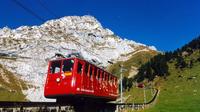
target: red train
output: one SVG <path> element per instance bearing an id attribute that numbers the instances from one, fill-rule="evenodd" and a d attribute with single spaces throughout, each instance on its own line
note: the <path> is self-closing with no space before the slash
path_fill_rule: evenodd
<path id="1" fill-rule="evenodd" d="M 80 99 L 85 100 L 90 99 L 91 100 L 109 101 L 116 100 L 116 99 L 118 95 L 118 90 L 117 77 L 90 63 L 84 60 L 77 58 L 61 58 L 59 59 L 50 61 L 49 64 L 47 77 L 44 92 L 44 96 L 47 98 L 56 98 L 57 102 L 80 100 Z"/>

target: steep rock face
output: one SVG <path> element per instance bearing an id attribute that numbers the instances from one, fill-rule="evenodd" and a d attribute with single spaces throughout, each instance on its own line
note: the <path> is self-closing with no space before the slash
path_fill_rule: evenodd
<path id="1" fill-rule="evenodd" d="M 106 67 L 108 65 L 108 61 L 119 61 L 126 60 L 135 53 L 140 52 L 152 50 L 156 50 L 155 47 L 151 47 L 138 43 L 124 39 L 122 39 L 114 34 L 111 30 L 103 28 L 99 22 L 95 18 L 91 16 L 68 16 L 55 20 L 51 20 L 46 22 L 40 26 L 22 26 L 16 29 L 12 30 L 6 27 L 0 29 L 0 56 L 14 58 L 16 59 L 12 60 L 5 58 L 0 58 L 0 63 L 10 71 L 17 75 L 34 86 L 24 91 L 24 94 L 27 95 L 27 99 L 33 101 L 37 101 L 46 100 L 43 96 L 43 87 L 45 80 L 47 70 L 48 60 L 56 54 L 54 53 L 60 53 L 66 55 L 71 53 L 78 52 L 87 60 L 93 59 L 99 62 L 102 66 Z"/>

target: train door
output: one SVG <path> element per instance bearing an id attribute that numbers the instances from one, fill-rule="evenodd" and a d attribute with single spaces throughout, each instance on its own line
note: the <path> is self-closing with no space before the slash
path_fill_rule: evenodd
<path id="1" fill-rule="evenodd" d="M 111 76 L 112 75 L 108 74 L 108 93 L 111 93 L 112 92 L 111 83 Z"/>
<path id="2" fill-rule="evenodd" d="M 62 63 L 62 69 L 61 67 L 62 71 L 61 69 L 61 75 L 60 77 L 61 81 L 60 81 L 62 86 L 60 86 L 60 90 L 62 90 L 66 93 L 71 93 L 75 84 L 75 81 L 73 77 L 74 73 L 73 75 L 74 71 L 74 59 L 64 59 Z"/>
<path id="3" fill-rule="evenodd" d="M 60 82 L 61 78 L 60 79 L 61 72 L 61 68 L 62 60 L 56 60 L 49 62 L 49 66 L 47 80 L 45 86 L 45 96 L 53 94 L 56 94 L 55 90 L 58 90 L 57 93 L 61 93 L 60 89 L 59 91 Z"/>
<path id="4" fill-rule="evenodd" d="M 110 79 L 110 89 L 112 94 L 114 94 L 114 87 L 112 86 L 114 86 L 113 82 L 114 84 L 113 80 L 113 76 L 111 76 Z"/>
<path id="5" fill-rule="evenodd" d="M 93 81 L 93 90 L 96 91 L 97 89 L 97 68 L 95 66 L 94 68 Z"/>
<path id="6" fill-rule="evenodd" d="M 85 89 L 86 91 L 89 85 L 89 81 L 88 83 L 89 79 L 89 74 L 88 73 L 89 69 L 89 65 L 86 61 L 84 64 L 84 70 L 82 78 L 82 82 L 81 91 L 84 92 L 85 92 Z"/>
<path id="7" fill-rule="evenodd" d="M 95 94 L 98 90 L 98 81 L 99 69 L 95 68 L 95 72 L 94 75 L 95 73 L 94 80 L 94 88 Z"/>
<path id="8" fill-rule="evenodd" d="M 116 77 L 114 77 L 113 81 L 114 79 L 114 94 L 117 95 L 118 93 L 118 82 L 117 84 L 118 81 Z"/>
<path id="9" fill-rule="evenodd" d="M 108 74 L 106 72 L 105 77 L 105 94 L 107 94 L 108 90 Z"/>
<path id="10" fill-rule="evenodd" d="M 105 79 L 105 72 L 103 70 L 102 74 L 101 87 L 101 92 L 102 94 L 100 95 L 104 95 L 105 85 L 104 83 Z"/>
<path id="11" fill-rule="evenodd" d="M 89 89 L 88 87 L 89 92 L 92 92 L 93 90 L 93 80 L 94 72 L 94 68 L 91 64 L 90 66 L 90 68 L 89 72 L 90 70 L 89 75 Z"/>
<path id="12" fill-rule="evenodd" d="M 101 84 L 102 80 L 102 70 L 99 70 L 98 81 L 98 93 L 100 96 L 102 88 L 102 82 Z"/>
<path id="13" fill-rule="evenodd" d="M 82 82 L 83 78 L 82 80 L 83 74 L 83 67 L 84 63 L 82 61 L 78 60 L 76 60 L 76 76 L 75 74 L 76 80 L 75 78 L 76 82 L 76 89 L 75 87 L 76 90 L 74 91 L 80 92 L 80 91 L 82 87 Z"/>

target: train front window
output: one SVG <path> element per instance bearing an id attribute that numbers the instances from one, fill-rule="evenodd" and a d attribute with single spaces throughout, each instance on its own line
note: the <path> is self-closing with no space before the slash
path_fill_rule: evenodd
<path id="1" fill-rule="evenodd" d="M 61 65 L 61 61 L 60 60 L 58 61 L 53 61 L 51 62 L 50 71 L 51 74 L 58 73 L 60 72 Z"/>
<path id="2" fill-rule="evenodd" d="M 74 60 L 64 60 L 63 63 L 62 71 L 65 73 L 66 72 L 71 72 L 73 68 L 74 62 Z"/>

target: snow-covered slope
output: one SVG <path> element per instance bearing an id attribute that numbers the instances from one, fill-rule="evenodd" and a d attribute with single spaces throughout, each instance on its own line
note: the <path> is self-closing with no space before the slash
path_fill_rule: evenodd
<path id="1" fill-rule="evenodd" d="M 100 23 L 92 16 L 68 16 L 55 20 L 51 20 L 46 22 L 40 26 L 22 26 L 16 29 L 12 30 L 6 27 L 0 29 L 0 55 L 4 55 L 9 56 L 16 59 L 11 60 L 6 58 L 0 58 L 0 63 L 13 73 L 20 76 L 24 80 L 29 82 L 35 86 L 29 89 L 30 90 L 24 92 L 29 100 L 33 101 L 37 101 L 46 100 L 43 96 L 43 87 L 46 75 L 48 60 L 56 54 L 54 53 L 61 53 L 65 55 L 76 52 L 79 52 L 85 59 L 89 60 L 94 59 L 101 63 L 102 66 L 107 66 L 109 61 L 114 61 L 124 60 L 128 59 L 128 57 L 137 52 L 141 52 L 151 50 L 156 50 L 155 47 L 151 47 L 125 39 L 123 39 L 117 36 L 110 30 L 102 27 Z"/>

